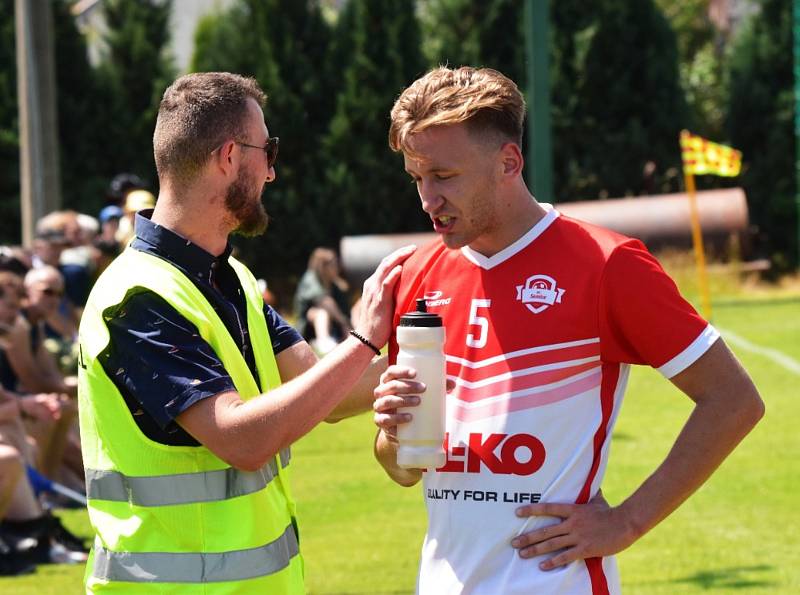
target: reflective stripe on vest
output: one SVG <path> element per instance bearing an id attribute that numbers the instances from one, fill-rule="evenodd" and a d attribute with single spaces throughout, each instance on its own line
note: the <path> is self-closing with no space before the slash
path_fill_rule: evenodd
<path id="1" fill-rule="evenodd" d="M 88 499 L 122 502 L 129 502 L 134 505 L 145 507 L 152 506 L 164 506 L 224 500 L 256 492 L 266 487 L 278 474 L 276 459 L 273 458 L 257 472 L 246 472 L 231 468 L 197 473 L 139 477 L 129 476 L 113 471 L 86 469 L 86 484 Z M 280 450 L 281 467 L 286 467 L 290 459 L 289 448 Z"/>
<path id="2" fill-rule="evenodd" d="M 93 576 L 102 580 L 144 583 L 158 582 L 175 583 L 201 583 L 235 581 L 268 575 L 279 571 L 289 565 L 291 558 L 297 555 L 299 550 L 294 528 L 290 523 L 279 538 L 261 547 L 220 553 L 116 552 L 104 549 L 97 540 L 94 546 L 94 561 Z"/>

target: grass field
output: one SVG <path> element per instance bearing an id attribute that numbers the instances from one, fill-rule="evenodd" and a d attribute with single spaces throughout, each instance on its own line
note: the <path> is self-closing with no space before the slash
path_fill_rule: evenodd
<path id="1" fill-rule="evenodd" d="M 766 417 L 714 477 L 678 511 L 619 557 L 625 592 L 636 594 L 729 593 L 800 594 L 800 569 L 797 564 L 800 553 L 800 440 L 798 436 L 798 389 L 800 376 L 772 360 L 768 355 L 732 346 L 758 385 L 767 406 Z M 367 414 L 335 425 L 322 425 L 293 447 L 294 492 L 299 504 L 302 548 L 306 559 L 308 589 L 311 594 L 380 594 L 413 592 L 418 555 L 426 522 L 420 488 L 402 489 L 385 478 L 371 456 L 373 427 Z M 612 454 L 603 490 L 611 503 L 618 502 L 633 490 L 664 456 L 689 411 L 691 403 L 651 369 L 635 369 L 612 443 Z M 759 292 L 742 291 L 715 302 L 714 324 L 755 344 L 778 350 L 800 362 L 800 294 L 785 291 Z M 19 595 L 63 595 L 80 592 L 82 568 L 60 566 L 44 567 L 29 577 L 0 580 L 0 593 Z M 69 527 L 88 535 L 88 524 L 84 512 L 64 512 Z"/>

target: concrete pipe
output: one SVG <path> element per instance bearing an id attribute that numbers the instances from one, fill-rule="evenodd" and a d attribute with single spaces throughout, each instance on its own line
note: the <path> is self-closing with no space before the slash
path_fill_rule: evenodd
<path id="1" fill-rule="evenodd" d="M 686 194 L 667 194 L 654 196 L 564 203 L 557 204 L 556 208 L 563 214 L 595 224 L 641 240 L 652 250 L 668 247 L 688 248 L 692 246 L 689 202 Z M 697 200 L 704 241 L 710 250 L 724 250 L 732 235 L 739 237 L 740 245 L 745 246 L 748 223 L 748 212 L 745 194 L 740 187 L 697 192 Z M 395 249 L 411 243 L 421 246 L 435 239 L 436 233 L 417 233 L 351 236 L 343 237 L 340 243 L 340 259 L 347 278 L 357 287 L 374 271 L 381 259 Z"/>

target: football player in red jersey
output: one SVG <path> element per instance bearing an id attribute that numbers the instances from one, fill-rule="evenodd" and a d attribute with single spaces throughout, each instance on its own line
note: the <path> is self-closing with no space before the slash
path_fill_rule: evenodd
<path id="1" fill-rule="evenodd" d="M 391 364 L 375 391 L 376 457 L 391 478 L 405 487 L 424 481 L 429 526 L 422 552 L 418 589 L 419 593 L 618 593 L 620 586 L 614 555 L 639 539 L 698 489 L 764 414 L 764 406 L 751 380 L 713 327 L 695 312 L 641 242 L 561 215 L 551 205 L 539 204 L 524 185 L 521 140 L 526 105 L 516 85 L 499 72 L 489 69 L 440 67 L 417 80 L 400 95 L 391 112 L 390 146 L 404 155 L 405 168 L 417 186 L 422 205 L 440 239 L 415 253 L 405 264 L 397 290 L 395 322 L 421 297 L 445 320 L 447 375 L 454 388 L 447 397 L 447 463 L 438 469 L 400 469 L 396 464 L 396 426 L 411 419 L 396 409 L 417 404 L 424 390 L 411 369 Z M 612 430 L 620 407 L 631 364 L 654 366 L 694 402 L 694 409 L 663 462 L 627 499 L 611 507 L 600 494 Z M 390 342 L 390 364 L 396 362 L 397 346 L 394 336 Z"/>

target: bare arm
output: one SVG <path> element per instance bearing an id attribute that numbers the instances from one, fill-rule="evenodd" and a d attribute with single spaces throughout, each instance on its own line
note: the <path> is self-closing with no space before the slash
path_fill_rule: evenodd
<path id="1" fill-rule="evenodd" d="M 379 381 L 380 375 L 386 368 L 387 356 L 374 357 L 360 378 L 345 397 L 324 420 L 330 423 L 334 423 L 346 418 L 371 410 L 374 398 L 373 391 Z M 311 369 L 319 360 L 315 353 L 304 340 L 277 354 L 276 359 L 282 380 L 286 382 L 293 379 Z"/>
<path id="2" fill-rule="evenodd" d="M 352 336 L 309 370 L 273 391 L 243 402 L 238 393 L 231 391 L 201 401 L 178 416 L 177 420 L 180 425 L 218 456 L 235 467 L 251 471 L 259 468 L 281 449 L 293 443 L 326 418 L 356 382 L 372 358 L 371 350 Z"/>
<path id="3" fill-rule="evenodd" d="M 540 565 L 545 569 L 564 565 L 577 559 L 614 554 L 628 547 L 672 512 L 703 484 L 764 414 L 764 405 L 752 381 L 720 338 L 709 350 L 692 365 L 672 379 L 673 383 L 695 402 L 695 407 L 664 461 L 636 491 L 617 507 L 610 507 L 603 501 L 594 501 L 584 505 L 548 503 L 521 507 L 516 513 L 520 516 L 544 515 L 562 517 L 561 523 L 521 535 L 512 542 L 522 557 L 530 557 L 566 549 Z"/>
<path id="4" fill-rule="evenodd" d="M 178 416 L 177 422 L 200 442 L 221 458 L 235 467 L 247 470 L 258 469 L 281 449 L 296 441 L 329 415 L 357 383 L 372 360 L 374 353 L 356 338 L 350 337 L 315 365 L 307 346 L 295 345 L 276 357 L 284 377 L 294 377 L 279 388 L 244 402 L 234 390 L 202 400 Z M 392 293 L 400 272 L 400 263 L 413 252 L 413 248 L 399 250 L 384 259 L 374 274 L 364 285 L 365 315 L 359 326 L 360 333 L 375 344 L 384 345 L 389 335 L 393 308 Z"/>
<path id="5" fill-rule="evenodd" d="M 422 477 L 422 469 L 405 469 L 398 466 L 396 461 L 397 457 L 398 442 L 382 430 L 379 430 L 375 439 L 374 450 L 374 454 L 376 458 L 391 479 L 400 485 L 406 487 L 410 487 L 417 484 Z"/>
<path id="6" fill-rule="evenodd" d="M 20 386 L 27 392 L 49 392 L 53 389 L 42 375 L 38 373 L 35 356 L 32 351 L 30 337 L 30 325 L 22 316 L 18 316 L 11 330 L 6 336 L 8 346 L 6 353 L 10 364 L 19 381 Z"/>
<path id="7" fill-rule="evenodd" d="M 384 356 L 375 356 L 356 384 L 344 399 L 325 420 L 333 424 L 346 418 L 371 410 L 375 399 L 374 390 L 379 383 L 380 375 L 386 370 L 388 357 Z"/>

